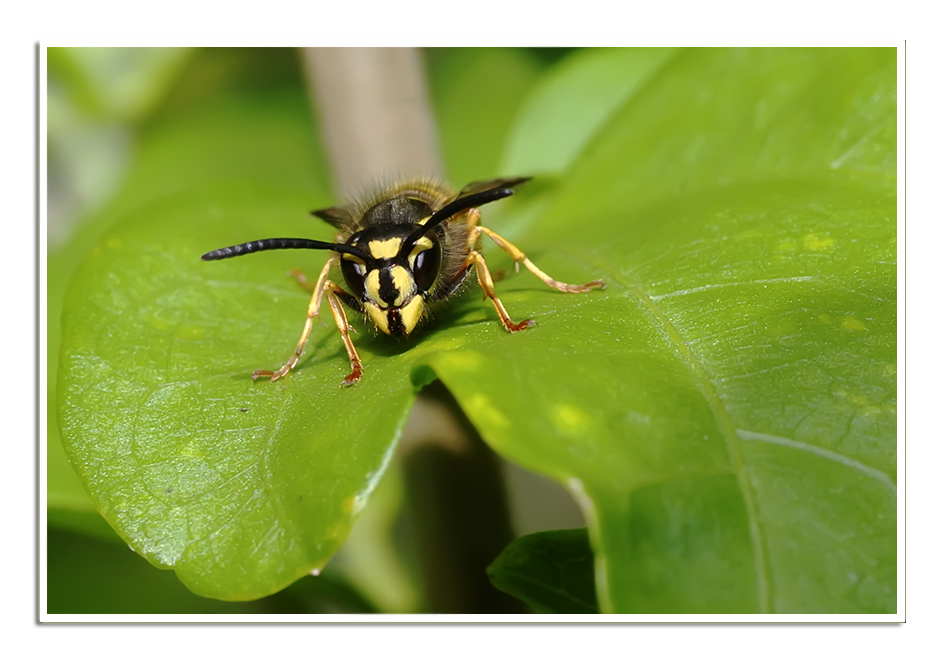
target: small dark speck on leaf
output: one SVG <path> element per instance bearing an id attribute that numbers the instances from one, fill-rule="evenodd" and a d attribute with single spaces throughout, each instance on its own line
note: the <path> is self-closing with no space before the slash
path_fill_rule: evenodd
<path id="1" fill-rule="evenodd" d="M 300 496 L 299 496 L 297 501 L 300 502 L 302 501 L 303 497 L 301 494 Z"/>
<path id="2" fill-rule="evenodd" d="M 247 408 L 240 408 L 240 411 L 243 412 L 247 412 Z"/>
<path id="3" fill-rule="evenodd" d="M 174 491 L 173 490 L 172 488 L 167 488 L 165 492 L 167 493 L 165 494 L 170 494 Z"/>

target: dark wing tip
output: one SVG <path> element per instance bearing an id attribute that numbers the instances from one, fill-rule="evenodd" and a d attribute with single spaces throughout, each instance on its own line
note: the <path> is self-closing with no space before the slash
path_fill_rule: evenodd
<path id="1" fill-rule="evenodd" d="M 508 180 L 504 183 L 507 188 L 516 188 L 522 185 L 527 183 L 533 179 L 532 176 L 526 176 L 524 177 L 512 178 Z"/>
<path id="2" fill-rule="evenodd" d="M 339 229 L 346 225 L 349 221 L 349 216 L 345 209 L 340 207 L 331 207 L 328 208 L 309 211 L 311 215 L 320 219 Z"/>

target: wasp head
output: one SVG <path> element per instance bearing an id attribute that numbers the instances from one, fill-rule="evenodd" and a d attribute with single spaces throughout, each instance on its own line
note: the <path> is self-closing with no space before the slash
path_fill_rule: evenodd
<path id="1" fill-rule="evenodd" d="M 420 227 L 416 225 L 374 227 L 353 235 L 346 244 L 360 249 L 370 257 L 364 260 L 358 255 L 343 253 L 341 257 L 341 271 L 352 294 L 359 298 L 365 310 L 375 325 L 388 335 L 399 336 L 410 334 L 422 318 L 427 298 L 438 278 L 442 259 L 442 248 L 434 232 L 415 238 Z"/>

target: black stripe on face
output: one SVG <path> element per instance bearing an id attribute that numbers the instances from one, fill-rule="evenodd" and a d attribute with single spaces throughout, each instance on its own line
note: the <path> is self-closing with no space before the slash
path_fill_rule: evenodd
<path id="1" fill-rule="evenodd" d="M 399 293 L 396 289 L 392 273 L 390 269 L 381 269 L 379 275 L 379 294 L 382 300 L 391 307 L 397 298 Z"/>
<path id="2" fill-rule="evenodd" d="M 404 327 L 399 309 L 392 309 L 388 311 L 388 334 L 395 337 L 405 335 L 406 331 Z"/>

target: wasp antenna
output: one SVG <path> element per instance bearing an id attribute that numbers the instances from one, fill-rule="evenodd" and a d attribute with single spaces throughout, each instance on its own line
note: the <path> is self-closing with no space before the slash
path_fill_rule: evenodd
<path id="1" fill-rule="evenodd" d="M 516 192 L 511 188 L 505 187 L 487 190 L 458 198 L 434 213 L 424 225 L 410 234 L 405 240 L 402 246 L 407 247 L 413 246 L 417 241 L 432 229 L 456 214 L 465 210 L 478 207 L 512 195 Z"/>
<path id="2" fill-rule="evenodd" d="M 242 244 L 217 249 L 206 253 L 201 256 L 201 260 L 207 261 L 220 260 L 262 251 L 284 249 L 308 249 L 331 250 L 341 253 L 348 253 L 367 261 L 371 260 L 371 256 L 359 248 L 347 245 L 300 238 L 274 238 L 253 241 Z"/>

